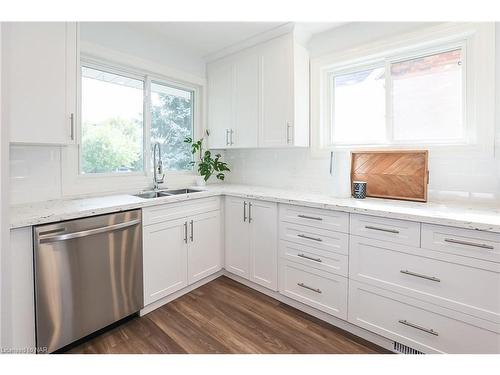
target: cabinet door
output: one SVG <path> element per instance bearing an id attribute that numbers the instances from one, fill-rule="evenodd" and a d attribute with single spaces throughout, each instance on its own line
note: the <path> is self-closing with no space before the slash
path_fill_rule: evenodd
<path id="1" fill-rule="evenodd" d="M 46 22 L 44 23 L 12 23 L 8 25 L 6 34 L 5 53 L 7 85 L 9 94 L 7 100 L 7 116 L 10 129 L 10 141 L 21 143 L 48 144 L 65 144 L 74 143 L 76 100 L 77 91 L 76 87 L 78 62 L 77 53 L 77 23 Z"/>
<path id="2" fill-rule="evenodd" d="M 234 72 L 233 65 L 228 62 L 217 62 L 208 69 L 208 127 L 210 131 L 210 135 L 209 140 L 211 148 L 227 148 L 229 145 L 229 130 L 234 127 L 233 118 L 233 94 Z"/>
<path id="3" fill-rule="evenodd" d="M 293 73 L 292 75 L 293 55 L 292 42 L 289 36 L 285 36 L 273 40 L 269 42 L 263 47 L 261 55 L 261 107 L 262 105 L 261 122 L 259 132 L 259 146 L 263 147 L 282 146 L 286 146 L 291 140 L 293 129 Z"/>
<path id="4" fill-rule="evenodd" d="M 234 112 L 233 110 L 235 128 L 232 137 L 233 147 L 244 148 L 258 147 L 259 102 L 259 56 L 255 53 L 249 53 L 240 57 L 235 61 L 234 70 Z"/>
<path id="5" fill-rule="evenodd" d="M 191 284 L 220 270 L 221 266 L 221 224 L 220 211 L 218 210 L 191 217 L 188 223 L 189 227 L 188 264 L 188 283 Z"/>
<path id="6" fill-rule="evenodd" d="M 188 226 L 187 219 L 179 219 L 143 227 L 143 264 L 144 286 L 144 304 L 145 306 L 170 294 L 187 286 L 187 258 Z"/>
<path id="7" fill-rule="evenodd" d="M 249 253 L 250 249 L 249 236 L 248 213 L 248 201 L 238 198 L 227 196 L 225 199 L 225 267 L 227 271 L 248 279 L 249 277 Z"/>
<path id="8" fill-rule="evenodd" d="M 251 201 L 249 206 L 250 234 L 250 280 L 261 285 L 273 290 L 277 290 L 277 282 L 278 226 L 277 203 L 258 201 Z"/>

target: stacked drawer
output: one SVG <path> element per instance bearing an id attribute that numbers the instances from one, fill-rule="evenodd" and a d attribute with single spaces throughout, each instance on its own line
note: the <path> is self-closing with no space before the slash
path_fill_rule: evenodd
<path id="1" fill-rule="evenodd" d="M 352 323 L 424 352 L 471 353 L 500 353 L 500 235 L 491 233 L 361 215 L 352 214 L 349 261 L 349 313 L 348 320 Z"/>
<path id="2" fill-rule="evenodd" d="M 347 319 L 348 264 L 349 224 L 349 213 L 290 205 L 280 205 L 279 214 L 279 248 L 280 256 L 279 289 L 280 293 L 301 302 L 340 318 Z"/>

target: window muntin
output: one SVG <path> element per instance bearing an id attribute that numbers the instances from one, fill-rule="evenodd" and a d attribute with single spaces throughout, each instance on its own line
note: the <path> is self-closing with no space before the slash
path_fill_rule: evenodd
<path id="1" fill-rule="evenodd" d="M 430 53 L 423 52 L 404 59 L 394 55 L 380 62 L 379 68 L 369 68 L 361 65 L 337 71 L 332 73 L 333 79 L 331 130 L 331 145 L 379 145 L 402 144 L 455 144 L 466 143 L 465 118 L 465 72 L 464 64 L 465 46 L 461 44 L 453 47 L 438 49 Z M 341 90 L 346 91 L 345 81 L 352 90 L 352 95 L 341 94 Z M 377 79 L 369 84 L 370 74 L 377 71 Z M 382 72 L 383 77 L 378 76 L 378 71 Z M 383 94 L 379 90 L 383 87 Z"/>
<path id="2" fill-rule="evenodd" d="M 143 145 L 144 123 L 143 119 L 144 97 L 144 81 L 82 65 L 81 74 L 82 97 L 81 102 L 81 128 L 80 174 L 96 174 L 137 172 L 144 171 Z"/>
<path id="3" fill-rule="evenodd" d="M 192 170 L 192 157 L 189 144 L 183 142 L 186 137 L 193 137 L 194 121 L 193 115 L 194 101 L 194 91 L 172 86 L 162 83 L 153 81 L 151 85 L 151 143 L 160 143 L 162 151 L 162 159 L 165 170 L 178 171 Z"/>

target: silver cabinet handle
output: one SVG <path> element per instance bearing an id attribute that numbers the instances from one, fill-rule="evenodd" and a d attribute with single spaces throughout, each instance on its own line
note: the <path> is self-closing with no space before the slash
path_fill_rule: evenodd
<path id="1" fill-rule="evenodd" d="M 70 137 L 72 141 L 75 139 L 75 127 L 74 129 L 75 121 L 75 117 L 74 113 L 71 113 L 70 116 Z"/>
<path id="2" fill-rule="evenodd" d="M 286 121 L 286 140 L 287 144 L 293 143 L 292 142 L 292 137 L 290 135 L 290 130 L 292 126 L 290 121 Z"/>
<path id="3" fill-rule="evenodd" d="M 310 257 L 302 253 L 301 253 L 296 256 L 307 259 L 313 261 L 321 263 L 323 259 Z"/>
<path id="4" fill-rule="evenodd" d="M 247 217 L 246 215 L 246 211 L 247 203 L 245 200 L 243 203 L 243 219 L 245 223 L 246 221 Z"/>
<path id="5" fill-rule="evenodd" d="M 433 335 L 435 336 L 439 336 L 438 332 L 437 332 L 432 329 L 425 328 L 421 326 L 410 322 L 406 320 L 399 320 L 399 323 L 405 325 L 422 331 Z"/>
<path id="6" fill-rule="evenodd" d="M 437 282 L 441 282 L 441 280 L 439 278 L 431 276 L 428 276 L 421 274 L 409 271 L 410 270 L 400 270 L 400 274 L 401 273 L 408 275 L 425 279 Z"/>
<path id="7" fill-rule="evenodd" d="M 230 144 L 231 146 L 234 145 L 233 138 L 234 130 L 232 129 L 230 129 Z"/>
<path id="8" fill-rule="evenodd" d="M 53 236 L 47 236 L 39 237 L 39 243 L 44 243 L 60 241 L 69 240 L 88 236 L 119 230 L 129 227 L 137 225 L 141 223 L 141 219 L 137 219 L 126 222 L 112 225 L 83 231 L 64 234 Z"/>
<path id="9" fill-rule="evenodd" d="M 250 201 L 248 204 L 248 221 L 250 224 L 253 220 L 252 215 L 252 207 L 253 205 Z"/>
<path id="10" fill-rule="evenodd" d="M 187 220 L 184 224 L 184 241 L 187 245 L 188 241 L 188 225 Z"/>
<path id="11" fill-rule="evenodd" d="M 296 215 L 301 218 L 316 220 L 320 221 L 324 220 L 320 217 L 316 217 L 300 214 Z"/>
<path id="12" fill-rule="evenodd" d="M 467 241 L 457 240 L 449 238 L 444 239 L 445 242 L 468 246 L 481 248 L 490 250 L 494 250 L 494 246 L 489 245 L 480 243 L 469 242 Z"/>
<path id="13" fill-rule="evenodd" d="M 193 242 L 194 238 L 194 224 L 192 219 L 190 222 L 190 226 L 191 230 L 190 237 L 191 242 Z"/>
<path id="14" fill-rule="evenodd" d="M 323 292 L 320 289 L 311 287 L 306 285 L 307 284 L 301 283 L 297 283 L 297 285 L 301 287 L 315 292 L 320 294 Z"/>
<path id="15" fill-rule="evenodd" d="M 312 237 L 302 234 L 298 234 L 297 236 L 303 238 L 316 241 L 320 242 L 324 241 L 320 238 Z"/>
<path id="16" fill-rule="evenodd" d="M 229 144 L 229 129 L 226 129 L 225 138 L 225 143 L 227 147 Z"/>
<path id="17" fill-rule="evenodd" d="M 389 229 L 377 227 L 367 225 L 367 226 L 364 227 L 367 229 L 386 232 L 397 234 L 401 233 L 397 230 L 393 229 Z"/>

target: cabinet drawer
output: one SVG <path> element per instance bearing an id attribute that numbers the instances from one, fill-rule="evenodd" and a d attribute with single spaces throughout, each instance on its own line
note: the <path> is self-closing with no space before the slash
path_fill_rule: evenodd
<path id="1" fill-rule="evenodd" d="M 158 223 L 189 216 L 220 209 L 220 197 L 210 197 L 208 198 L 195 199 L 149 207 L 143 208 L 143 224 L 144 226 Z"/>
<path id="2" fill-rule="evenodd" d="M 416 222 L 378 217 L 365 215 L 351 214 L 350 217 L 350 222 L 351 234 L 357 235 L 365 237 L 389 241 L 417 247 L 420 247 L 420 223 Z"/>
<path id="3" fill-rule="evenodd" d="M 302 264 L 316 269 L 346 277 L 348 274 L 348 256 L 326 251 L 323 251 L 309 246 L 281 240 L 280 243 L 280 258 Z"/>
<path id="4" fill-rule="evenodd" d="M 430 353 L 449 353 L 464 354 L 482 353 L 486 354 L 500 353 L 500 341 L 499 326 L 491 323 L 424 302 L 351 280 L 349 288 L 349 322 L 393 340 L 397 341 L 423 352 Z"/>
<path id="5" fill-rule="evenodd" d="M 292 262 L 281 260 L 280 279 L 280 293 L 293 299 L 330 314 L 343 319 L 347 319 L 347 278 L 335 275 Z"/>
<path id="6" fill-rule="evenodd" d="M 279 230 L 280 234 L 280 239 L 290 241 L 301 244 L 314 247 L 321 250 L 333 252 L 341 254 L 348 255 L 348 250 L 349 234 L 332 231 L 296 224 L 284 222 L 280 222 L 280 226 Z"/>
<path id="7" fill-rule="evenodd" d="M 458 255 L 466 257 L 481 259 L 496 262 L 500 262 L 500 234 L 464 229 L 428 224 L 422 224 L 422 247 L 425 248 Z"/>
<path id="8" fill-rule="evenodd" d="M 299 224 L 312 227 L 348 233 L 349 231 L 349 214 L 345 212 L 336 211 L 321 209 L 300 206 L 290 205 L 280 205 L 279 218 L 281 222 L 285 222 Z"/>
<path id="9" fill-rule="evenodd" d="M 500 324 L 500 264 L 470 259 L 418 248 L 409 247 L 388 242 L 353 236 L 350 243 L 349 268 L 349 274 L 351 279 L 384 288 L 416 298 L 439 304 L 445 307 L 495 322 Z"/>

